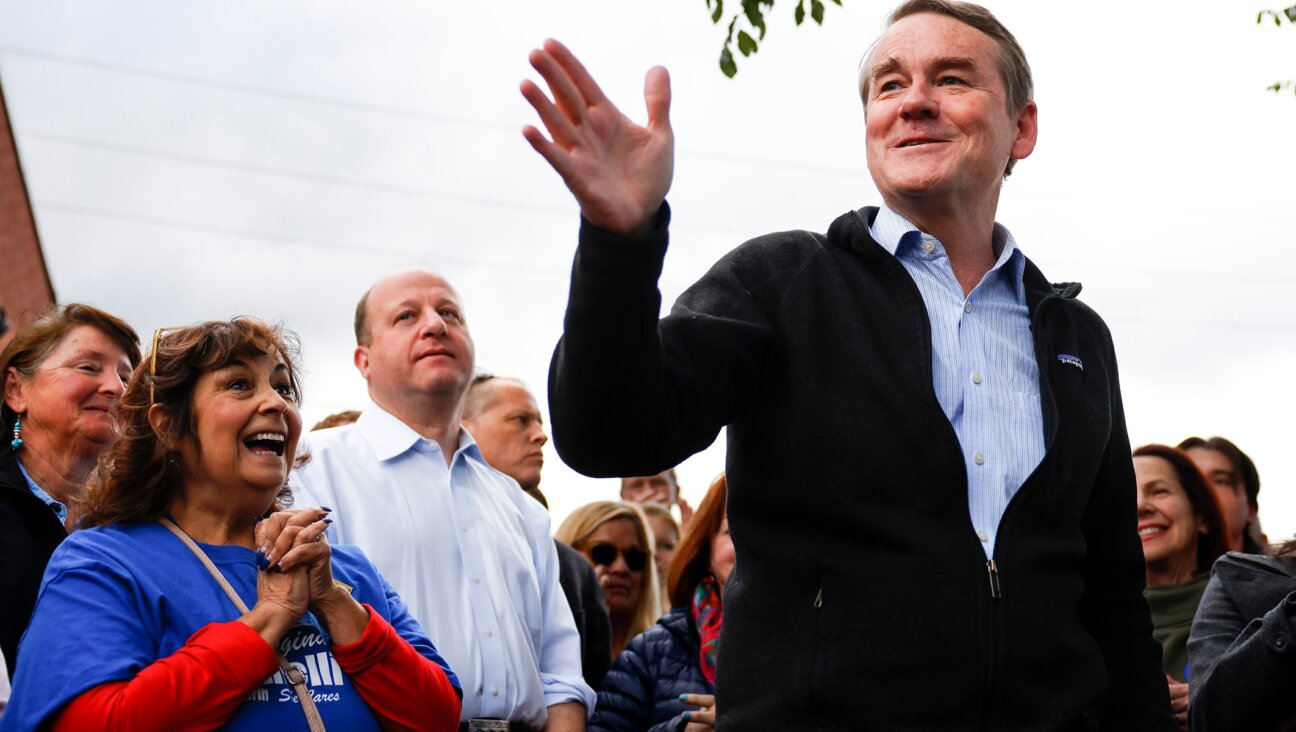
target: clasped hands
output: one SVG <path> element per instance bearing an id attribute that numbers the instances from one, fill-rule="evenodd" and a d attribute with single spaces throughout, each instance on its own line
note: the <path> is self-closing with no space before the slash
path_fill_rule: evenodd
<path id="1" fill-rule="evenodd" d="M 311 610 L 330 628 L 336 643 L 344 644 L 357 640 L 369 615 L 344 588 L 334 582 L 331 564 L 331 549 L 324 533 L 331 521 L 327 516 L 331 509 L 307 508 L 278 511 L 256 522 L 254 532 L 258 555 L 257 603 L 244 617 L 248 624 L 273 642 Z"/>

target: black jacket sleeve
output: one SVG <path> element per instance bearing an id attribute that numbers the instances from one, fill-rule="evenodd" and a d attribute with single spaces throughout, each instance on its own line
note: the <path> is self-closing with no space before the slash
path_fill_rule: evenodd
<path id="1" fill-rule="evenodd" d="M 738 408 L 742 397 L 756 380 L 771 340 L 771 329 L 745 286 L 725 258 L 683 295 L 668 318 L 658 321 L 661 299 L 657 286 L 667 245 L 668 208 L 663 204 L 650 231 L 635 237 L 618 237 L 582 221 L 562 339 L 555 350 L 550 369 L 549 398 L 555 446 L 565 462 L 579 472 L 598 477 L 650 474 L 669 468 L 710 445 Z"/>
<path id="2" fill-rule="evenodd" d="M 1137 530 L 1136 486 L 1114 352 L 1109 334 L 1104 326 L 1100 335 L 1108 345 L 1106 354 L 1111 396 L 1111 432 L 1083 519 L 1087 548 L 1084 565 L 1085 589 L 1080 607 L 1081 619 L 1102 650 L 1109 688 L 1106 701 L 1098 711 L 1101 729 L 1122 730 L 1177 729 L 1170 708 L 1167 682 L 1162 669 L 1160 646 L 1152 636 L 1151 615 L 1144 597 L 1145 573 L 1142 549 Z"/>

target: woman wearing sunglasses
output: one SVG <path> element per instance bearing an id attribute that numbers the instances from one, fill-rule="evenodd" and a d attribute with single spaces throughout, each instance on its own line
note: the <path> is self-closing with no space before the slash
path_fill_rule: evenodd
<path id="1" fill-rule="evenodd" d="M 633 503 L 618 501 L 599 501 L 582 506 L 571 513 L 556 532 L 554 537 L 580 551 L 593 566 L 607 605 L 612 628 L 612 660 L 616 659 L 630 639 L 652 626 L 661 612 L 656 572 L 652 558 L 653 543 L 647 520 L 641 509 Z"/>
<path id="2" fill-rule="evenodd" d="M 82 528 L 60 544 L 49 563 L 31 624 L 24 638 L 10 705 L 0 719 L 0 732 L 23 730 L 300 730 L 457 729 L 460 711 L 458 683 L 400 599 L 360 551 L 326 541 L 329 508 L 282 510 L 302 428 L 294 354 L 279 331 L 254 320 L 243 318 L 172 330 L 160 337 L 127 386 L 120 408 L 122 433 L 89 494 Z"/>
<path id="3" fill-rule="evenodd" d="M 726 518 L 726 480 L 723 474 L 712 485 L 693 516 L 671 564 L 668 581 L 673 609 L 646 632 L 634 638 L 606 675 L 589 729 L 593 732 L 700 732 L 713 729 L 715 718 L 714 685 L 723 607 L 722 592 L 736 560 Z"/>

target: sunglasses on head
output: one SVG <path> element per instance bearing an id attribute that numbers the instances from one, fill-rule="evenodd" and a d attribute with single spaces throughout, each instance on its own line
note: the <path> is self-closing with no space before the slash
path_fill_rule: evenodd
<path id="1" fill-rule="evenodd" d="M 596 542 L 588 545 L 586 550 L 592 562 L 597 566 L 609 566 L 615 563 L 618 554 L 624 557 L 626 565 L 630 571 L 637 572 L 642 571 L 646 566 L 649 556 L 647 551 L 637 548 L 630 548 L 623 551 L 612 544 L 604 542 Z"/>

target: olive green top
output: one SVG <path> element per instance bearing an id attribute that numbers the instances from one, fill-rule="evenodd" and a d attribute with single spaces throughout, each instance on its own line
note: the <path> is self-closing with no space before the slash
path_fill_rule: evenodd
<path id="1" fill-rule="evenodd" d="M 1154 638 L 1160 642 L 1163 650 L 1163 670 L 1181 683 L 1188 680 L 1188 654 L 1186 646 L 1192 622 L 1210 576 L 1208 571 L 1191 580 L 1180 584 L 1147 587 L 1144 593 L 1151 610 Z"/>

